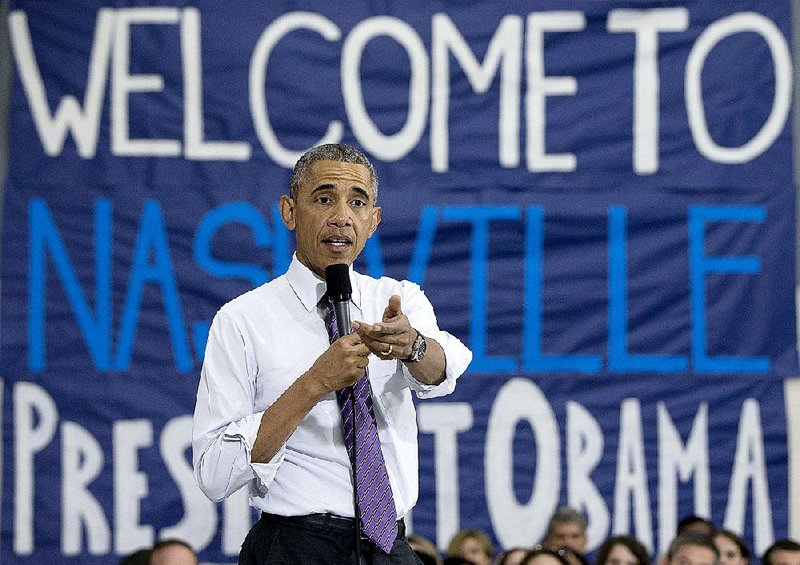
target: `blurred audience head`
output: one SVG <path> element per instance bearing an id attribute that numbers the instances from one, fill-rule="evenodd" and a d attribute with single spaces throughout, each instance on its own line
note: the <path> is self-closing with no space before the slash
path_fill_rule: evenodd
<path id="1" fill-rule="evenodd" d="M 466 559 L 475 565 L 491 565 L 494 554 L 494 549 L 491 540 L 483 531 L 475 529 L 462 529 L 454 535 L 449 544 L 446 553 L 446 557 L 460 557 Z"/>
<path id="2" fill-rule="evenodd" d="M 411 534 L 406 538 L 411 548 L 420 559 L 424 565 L 442 565 L 442 561 L 434 544 L 428 539 L 423 536 L 415 534 Z"/>
<path id="3" fill-rule="evenodd" d="M 715 527 L 711 521 L 696 515 L 689 515 L 680 520 L 677 526 L 677 535 L 692 532 L 702 534 L 711 537 L 715 534 Z"/>
<path id="4" fill-rule="evenodd" d="M 719 551 L 720 555 L 719 565 L 749 565 L 750 557 L 751 553 L 745 541 L 737 534 L 729 530 L 717 530 L 714 535 L 713 540 Z"/>
<path id="5" fill-rule="evenodd" d="M 497 560 L 496 565 L 520 565 L 529 550 L 521 547 L 516 547 L 508 549 L 501 553 Z"/>
<path id="6" fill-rule="evenodd" d="M 150 565 L 198 565 L 198 560 L 197 555 L 189 544 L 181 540 L 175 539 L 168 539 L 157 542 L 154 546 L 150 555 Z"/>
<path id="7" fill-rule="evenodd" d="M 567 560 L 570 565 L 589 565 L 587 558 L 582 553 L 578 553 L 567 548 L 562 548 L 556 551 L 562 553 Z"/>
<path id="8" fill-rule="evenodd" d="M 688 532 L 679 535 L 671 542 L 667 554 L 661 561 L 662 565 L 718 565 L 719 559 L 719 551 L 711 537 L 695 532 Z"/>
<path id="9" fill-rule="evenodd" d="M 766 550 L 762 559 L 762 565 L 800 565 L 800 544 L 794 540 L 788 539 L 784 539 L 776 542 Z"/>
<path id="10" fill-rule="evenodd" d="M 549 521 L 547 533 L 543 541 L 544 546 L 551 549 L 558 549 L 563 548 L 568 549 L 578 554 L 583 555 L 586 549 L 587 539 L 586 531 L 587 527 L 587 520 L 581 513 L 574 509 L 569 507 L 559 507 L 554 513 Z"/>
<path id="11" fill-rule="evenodd" d="M 571 551 L 564 549 L 551 549 L 541 545 L 537 545 L 525 555 L 520 565 L 572 565 L 568 559 L 567 555 Z"/>
<path id="12" fill-rule="evenodd" d="M 119 565 L 149 565 L 150 561 L 149 562 L 151 550 L 149 549 L 141 549 L 121 559 Z"/>
<path id="13" fill-rule="evenodd" d="M 609 538 L 601 545 L 596 554 L 595 565 L 649 565 L 650 561 L 647 550 L 642 543 L 633 537 L 625 535 L 618 535 Z"/>
<path id="14" fill-rule="evenodd" d="M 444 565 L 474 565 L 474 562 L 460 556 L 449 556 L 444 559 Z"/>

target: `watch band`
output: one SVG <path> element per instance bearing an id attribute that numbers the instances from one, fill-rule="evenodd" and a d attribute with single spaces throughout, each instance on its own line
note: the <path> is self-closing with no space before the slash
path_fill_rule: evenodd
<path id="1" fill-rule="evenodd" d="M 420 362 L 423 358 L 427 349 L 427 343 L 425 337 L 416 329 L 417 335 L 412 345 L 410 356 L 406 359 L 401 360 L 404 361 L 402 362 L 415 364 Z"/>

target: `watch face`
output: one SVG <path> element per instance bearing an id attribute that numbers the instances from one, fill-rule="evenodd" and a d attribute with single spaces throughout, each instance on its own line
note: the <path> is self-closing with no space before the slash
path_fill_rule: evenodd
<path id="1" fill-rule="evenodd" d="M 427 345 L 426 341 L 424 337 L 421 333 L 418 333 L 417 339 L 415 341 L 412 348 L 412 354 L 411 358 L 414 363 L 421 361 L 426 351 Z"/>

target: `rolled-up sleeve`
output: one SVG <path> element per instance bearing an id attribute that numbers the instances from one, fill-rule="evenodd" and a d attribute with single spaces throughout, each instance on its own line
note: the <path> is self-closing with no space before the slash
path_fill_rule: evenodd
<path id="1" fill-rule="evenodd" d="M 433 339 L 441 345 L 446 361 L 444 381 L 437 385 L 428 385 L 420 382 L 412 376 L 405 364 L 401 363 L 403 374 L 409 385 L 419 398 L 432 398 L 447 395 L 454 391 L 457 380 L 465 371 L 472 359 L 472 353 L 457 337 L 439 329 L 432 305 L 418 285 L 407 281 L 402 281 L 401 285 L 402 289 L 401 306 L 413 327 L 427 338 Z"/>
<path id="2" fill-rule="evenodd" d="M 256 491 L 264 491 L 272 481 L 284 457 L 284 447 L 267 463 L 251 464 L 251 450 L 258 432 L 263 411 L 256 412 L 254 407 L 255 389 L 255 364 L 252 350 L 233 318 L 220 311 L 213 321 L 208 338 L 193 420 L 193 463 L 195 480 L 206 496 L 213 501 L 220 501 L 251 481 Z"/>

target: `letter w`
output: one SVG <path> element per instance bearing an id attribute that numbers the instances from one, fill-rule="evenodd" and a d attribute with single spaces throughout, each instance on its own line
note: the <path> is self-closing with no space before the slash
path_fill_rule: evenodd
<path id="1" fill-rule="evenodd" d="M 47 155 L 56 156 L 62 152 L 68 129 L 72 132 L 79 155 L 84 158 L 93 158 L 96 152 L 97 142 L 111 48 L 111 37 L 115 16 L 112 9 L 100 9 L 97 16 L 94 40 L 91 54 L 83 108 L 73 95 L 67 94 L 62 97 L 53 117 L 50 113 L 47 92 L 35 56 L 26 14 L 18 9 L 9 15 L 10 36 L 15 60 L 41 142 Z"/>

